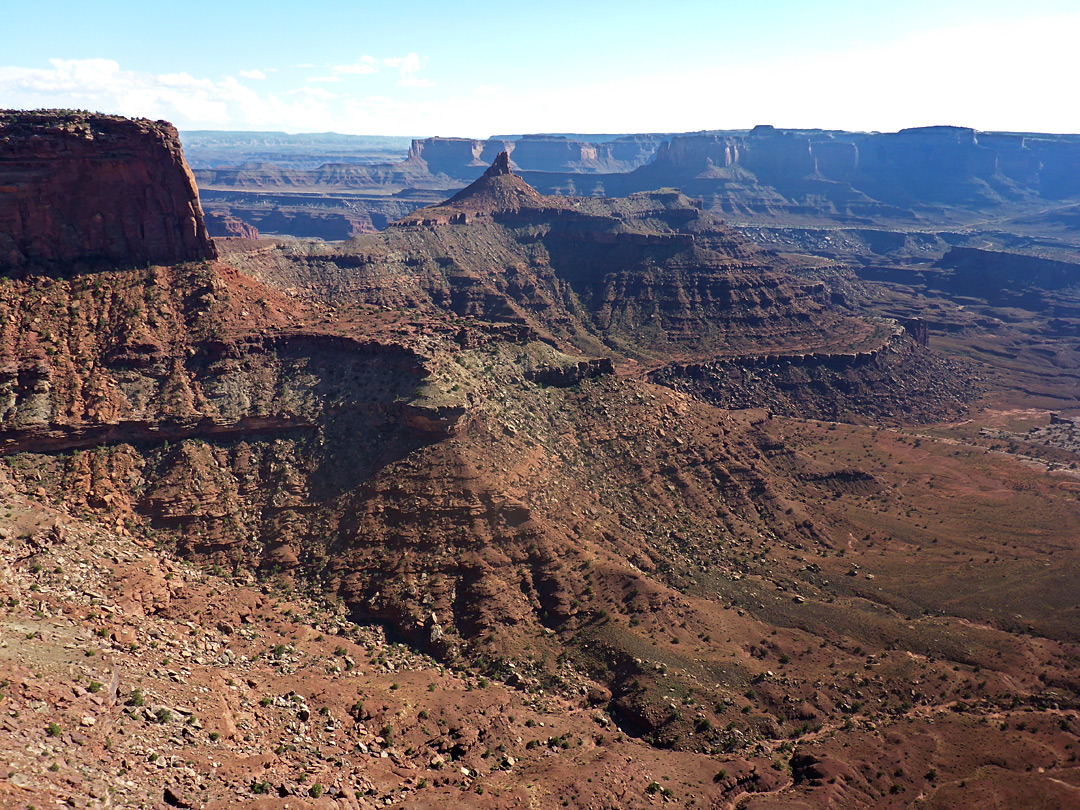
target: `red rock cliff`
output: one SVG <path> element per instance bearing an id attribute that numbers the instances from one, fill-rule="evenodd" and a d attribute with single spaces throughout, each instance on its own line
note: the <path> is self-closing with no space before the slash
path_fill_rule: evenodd
<path id="1" fill-rule="evenodd" d="M 169 123 L 67 111 L 0 111 L 0 269 L 11 269 L 26 265 L 63 266 L 74 262 L 169 263 L 210 258 L 217 255 L 205 229 L 195 181 L 184 160 L 177 132 Z"/>

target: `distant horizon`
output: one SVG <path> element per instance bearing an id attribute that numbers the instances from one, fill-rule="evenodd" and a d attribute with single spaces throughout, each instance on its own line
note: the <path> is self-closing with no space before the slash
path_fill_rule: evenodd
<path id="1" fill-rule="evenodd" d="M 483 136 L 473 136 L 444 133 L 435 135 L 399 133 L 353 133 L 334 130 L 303 130 L 189 127 L 178 126 L 173 121 L 123 113 L 67 107 L 9 108 L 0 107 L 0 113 L 17 113 L 76 112 L 94 115 L 123 117 L 146 120 L 163 121 L 175 127 L 180 134 L 196 135 L 209 134 L 300 136 L 330 136 L 351 138 L 424 140 L 433 138 L 464 140 L 510 140 L 533 137 L 597 139 L 611 139 L 634 136 L 678 136 L 708 134 L 739 134 L 761 129 L 770 129 L 779 132 L 811 132 L 857 134 L 895 134 L 907 131 L 941 129 L 965 130 L 979 134 L 1022 135 L 1047 135 L 1069 137 L 1080 137 L 1080 131 L 1069 131 L 998 129 L 984 129 L 962 124 L 946 123 L 903 126 L 893 129 L 849 129 L 838 127 L 806 126 L 783 126 L 761 123 L 746 127 L 718 127 L 693 130 L 577 131 L 525 131 L 510 133 L 504 132 Z"/>
<path id="2" fill-rule="evenodd" d="M 202 129 L 177 128 L 179 133 L 196 134 L 213 133 L 279 135 L 293 137 L 303 135 L 398 139 L 430 139 L 434 138 L 466 140 L 509 140 L 532 137 L 571 138 L 605 138 L 609 139 L 639 135 L 660 136 L 677 136 L 707 134 L 748 133 L 763 126 L 768 126 L 779 132 L 820 132 L 825 133 L 840 132 L 850 134 L 894 134 L 913 130 L 946 129 L 969 130 L 979 134 L 1079 136 L 1080 132 L 1059 132 L 1032 130 L 986 130 L 958 124 L 936 124 L 902 127 L 898 129 L 880 130 L 846 129 L 831 127 L 809 127 L 760 125 L 738 128 L 713 128 L 688 131 L 639 131 L 571 132 L 537 131 L 495 134 L 477 137 L 450 134 L 434 135 L 399 134 L 383 133 L 359 134 L 334 131 L 316 131 Z"/>

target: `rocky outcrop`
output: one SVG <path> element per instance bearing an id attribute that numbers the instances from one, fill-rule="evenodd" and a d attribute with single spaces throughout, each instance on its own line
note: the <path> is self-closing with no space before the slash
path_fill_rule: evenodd
<path id="1" fill-rule="evenodd" d="M 597 358 L 559 365 L 543 366 L 526 372 L 526 378 L 545 385 L 551 385 L 557 387 L 569 387 L 587 379 L 614 373 L 614 368 L 611 358 Z"/>
<path id="2" fill-rule="evenodd" d="M 468 414 L 468 408 L 464 406 L 450 406 L 426 407 L 418 404 L 412 403 L 404 407 L 403 416 L 404 422 L 409 428 L 434 439 L 442 439 L 454 436 L 465 424 Z"/>
<path id="3" fill-rule="evenodd" d="M 920 318 L 910 318 L 904 322 L 904 330 L 915 342 L 919 347 L 927 347 L 929 340 L 929 326 L 927 322 Z"/>
<path id="4" fill-rule="evenodd" d="M 0 456 L 20 452 L 64 452 L 111 443 L 157 443 L 183 440 L 278 435 L 316 427 L 331 416 L 340 425 L 355 417 L 367 430 L 392 431 L 406 425 L 404 402 L 423 374 L 418 357 L 398 347 L 316 333 L 254 337 L 238 340 L 204 340 L 165 346 L 165 340 L 143 337 L 144 343 L 92 347 L 80 323 L 74 319 L 49 325 L 60 346 L 78 345 L 94 353 L 84 365 L 74 365 L 66 355 L 6 357 L 0 363 Z M 97 302 L 82 300 L 86 309 L 100 312 Z M 67 295 L 60 285 L 49 291 L 54 295 Z M 10 316 L 12 309 L 1 302 L 0 312 Z"/>
<path id="5" fill-rule="evenodd" d="M 525 211 L 534 216 L 538 211 L 563 209 L 566 205 L 565 201 L 547 198 L 540 194 L 512 171 L 508 151 L 502 151 L 497 154 L 489 168 L 475 181 L 442 204 L 425 208 L 414 212 L 395 225 L 404 226 L 455 224 L 466 224 L 473 218 L 513 214 Z"/>
<path id="6" fill-rule="evenodd" d="M 205 218 L 207 229 L 210 236 L 252 239 L 259 239 L 259 234 L 257 228 L 240 218 L 230 214 L 213 213 L 207 212 Z"/>
<path id="7" fill-rule="evenodd" d="M 9 269 L 37 265 L 63 268 L 77 262 L 121 264 L 171 263 L 211 258 L 217 255 L 205 229 L 195 182 L 185 163 L 176 130 L 167 123 L 67 111 L 7 112 L 0 112 L 0 268 Z"/>
<path id="8" fill-rule="evenodd" d="M 855 352 L 815 352 L 728 357 L 703 363 L 670 365 L 651 374 L 653 381 L 693 394 L 728 409 L 766 408 L 771 412 L 792 417 L 859 422 L 887 420 L 918 422 L 936 421 L 963 413 L 980 392 L 972 368 L 963 362 L 928 351 L 908 327 L 897 331 L 878 348 Z"/>
<path id="9" fill-rule="evenodd" d="M 1034 288 L 1051 291 L 1080 287 L 1080 264 L 1006 252 L 954 246 L 940 261 L 940 266 L 954 271 L 949 286 L 957 293 L 983 298 L 1008 295 L 1017 295 Z"/>
<path id="10" fill-rule="evenodd" d="M 505 175 L 511 175 L 512 173 L 510 166 L 509 153 L 505 151 L 498 153 L 498 154 L 490 167 L 484 171 L 483 177 L 491 177 Z"/>
<path id="11" fill-rule="evenodd" d="M 20 453 L 72 454 L 64 496 L 68 504 L 131 510 L 176 533 L 179 544 L 191 552 L 210 553 L 238 547 L 254 536 L 264 539 L 268 565 L 294 554 L 289 543 L 306 532 L 307 520 L 317 503 L 329 501 L 412 448 L 439 438 L 411 419 L 409 404 L 426 373 L 420 355 L 399 344 L 307 329 L 282 329 L 281 301 L 248 279 L 232 284 L 220 275 L 231 272 L 218 262 L 9 280 L 0 288 L 0 458 Z M 111 479 L 138 471 L 148 482 L 136 495 Z M 249 319 L 264 325 L 258 332 L 243 327 Z"/>

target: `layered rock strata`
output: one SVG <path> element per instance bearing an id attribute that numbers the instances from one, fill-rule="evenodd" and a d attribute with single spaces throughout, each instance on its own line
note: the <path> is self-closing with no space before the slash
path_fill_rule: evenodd
<path id="1" fill-rule="evenodd" d="M 78 262 L 120 264 L 172 263 L 212 258 L 217 254 L 205 230 L 195 180 L 186 165 L 176 130 L 168 123 L 68 111 L 0 112 L 0 270 L 32 266 L 62 267 Z"/>

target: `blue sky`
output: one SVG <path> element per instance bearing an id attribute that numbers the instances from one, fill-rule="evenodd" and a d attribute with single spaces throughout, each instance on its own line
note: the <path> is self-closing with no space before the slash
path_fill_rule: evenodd
<path id="1" fill-rule="evenodd" d="M 1075 0 L 851 2 L 726 1 L 610 2 L 407 2 L 189 2 L 178 4 L 39 0 L 4 10 L 5 45 L 0 54 L 0 107 L 74 107 L 170 120 L 181 128 L 348 132 L 357 134 L 486 136 L 506 133 L 676 131 L 773 125 L 877 130 L 945 123 L 988 129 L 1080 132 L 1080 108 L 1072 98 L 1079 78 L 1080 7 Z"/>

